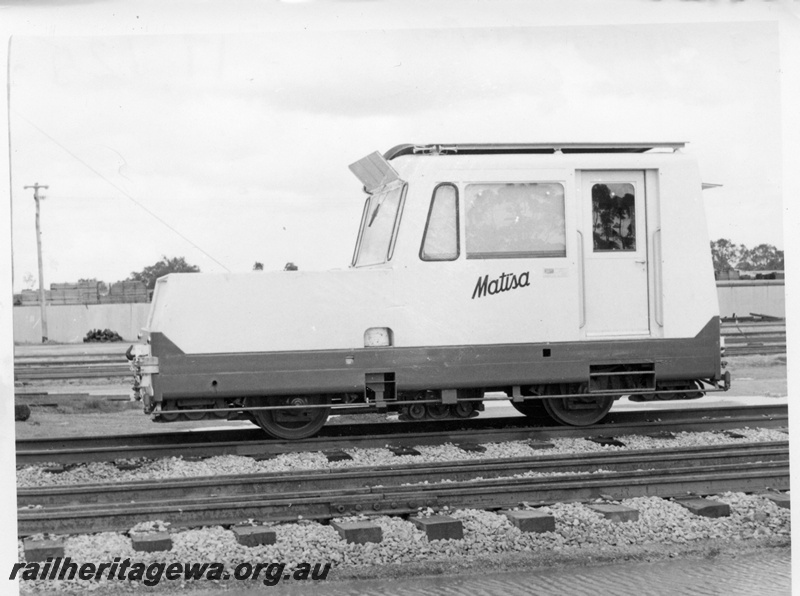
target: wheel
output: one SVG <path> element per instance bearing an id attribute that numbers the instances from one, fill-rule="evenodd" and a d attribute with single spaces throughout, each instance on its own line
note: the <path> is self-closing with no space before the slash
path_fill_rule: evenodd
<path id="1" fill-rule="evenodd" d="M 217 409 L 223 409 L 227 407 L 225 400 L 221 399 L 216 399 L 212 408 Z M 212 416 L 222 419 L 227 419 L 229 415 L 229 411 L 219 411 L 214 413 L 213 411 Z"/>
<path id="2" fill-rule="evenodd" d="M 168 422 L 176 421 L 179 417 L 181 413 L 177 411 L 177 406 L 174 401 L 165 401 L 162 405 L 162 409 L 160 415 L 163 421 Z"/>
<path id="3" fill-rule="evenodd" d="M 606 416 L 615 401 L 614 396 L 595 396 L 587 394 L 585 396 L 573 397 L 557 397 L 544 400 L 544 407 L 550 417 L 561 424 L 573 426 L 587 426 L 598 422 Z M 573 385 L 561 386 L 561 393 L 586 393 L 586 384 L 578 386 Z"/>
<path id="4" fill-rule="evenodd" d="M 425 418 L 426 414 L 426 409 L 425 404 L 413 404 L 408 406 L 406 411 L 404 412 L 410 420 L 421 420 Z"/>
<path id="5" fill-rule="evenodd" d="M 452 411 L 454 415 L 458 418 L 470 418 L 473 414 L 474 410 L 474 406 L 472 402 L 462 401 L 464 402 L 459 402 L 454 406 L 452 406 Z"/>
<path id="6" fill-rule="evenodd" d="M 330 410 L 329 408 L 292 409 L 284 410 L 258 410 L 250 412 L 254 420 L 266 433 L 275 438 L 282 439 L 303 439 L 315 435 L 326 423 Z M 331 401 L 326 396 L 289 396 L 268 399 L 258 398 L 247 398 L 244 403 L 244 407 L 257 407 L 267 405 L 273 406 L 286 405 L 294 406 L 327 404 Z"/>
<path id="7" fill-rule="evenodd" d="M 192 421 L 196 421 L 201 420 L 206 417 L 206 413 L 201 411 L 185 411 L 181 413 L 187 418 L 185 419 Z"/>
<path id="8" fill-rule="evenodd" d="M 426 404 L 426 411 L 429 418 L 436 420 L 447 419 L 450 415 L 450 409 L 448 405 L 438 404 Z"/>

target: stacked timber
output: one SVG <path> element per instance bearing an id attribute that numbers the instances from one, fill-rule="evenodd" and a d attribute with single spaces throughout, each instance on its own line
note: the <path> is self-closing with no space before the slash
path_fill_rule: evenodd
<path id="1" fill-rule="evenodd" d="M 148 291 L 146 285 L 140 281 L 121 281 L 111 285 L 108 294 L 100 297 L 100 303 L 135 303 L 148 302 Z"/>
<path id="2" fill-rule="evenodd" d="M 47 303 L 53 305 L 79 305 L 129 303 L 144 303 L 149 302 L 149 292 L 145 284 L 140 281 L 123 281 L 108 285 L 100 281 L 91 280 L 74 283 L 52 283 L 49 290 L 45 290 L 45 298 Z M 25 306 L 39 305 L 39 292 L 34 290 L 23 290 L 16 298 L 15 303 Z"/>

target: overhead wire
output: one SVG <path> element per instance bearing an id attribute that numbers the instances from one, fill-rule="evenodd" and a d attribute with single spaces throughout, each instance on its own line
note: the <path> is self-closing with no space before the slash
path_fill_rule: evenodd
<path id="1" fill-rule="evenodd" d="M 178 236 L 228 272 L 231 270 L 182 233 L 175 228 L 162 218 L 138 201 L 131 195 L 78 156 L 65 146 L 37 125 L 16 110 L 13 110 L 14 114 L 26 122 L 32 127 L 59 147 L 69 155 L 112 187 L 125 197 Z"/>

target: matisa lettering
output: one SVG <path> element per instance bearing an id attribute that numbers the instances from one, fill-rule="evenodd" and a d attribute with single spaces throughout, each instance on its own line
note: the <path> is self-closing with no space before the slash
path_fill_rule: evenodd
<path id="1" fill-rule="evenodd" d="M 502 273 L 499 278 L 490 281 L 488 274 L 482 277 L 479 277 L 477 283 L 473 292 L 472 299 L 479 298 L 486 295 L 493 295 L 498 293 L 529 286 L 529 271 L 519 275 L 513 274 Z"/>

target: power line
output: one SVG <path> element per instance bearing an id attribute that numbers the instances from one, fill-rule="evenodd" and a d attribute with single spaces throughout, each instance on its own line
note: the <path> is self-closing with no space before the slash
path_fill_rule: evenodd
<path id="1" fill-rule="evenodd" d="M 138 201 L 131 195 L 111 181 L 89 164 L 76 155 L 61 143 L 28 119 L 14 109 L 14 113 L 21 118 L 47 138 L 80 163 L 111 186 L 128 199 L 166 227 L 220 266 L 228 272 L 231 272 L 227 267 L 183 234 L 177 230 L 159 216 Z"/>

